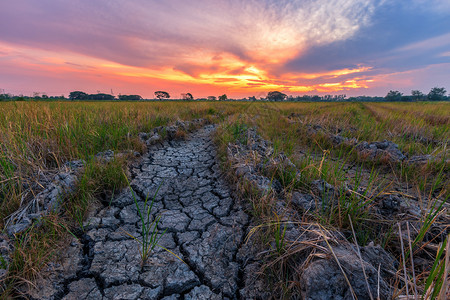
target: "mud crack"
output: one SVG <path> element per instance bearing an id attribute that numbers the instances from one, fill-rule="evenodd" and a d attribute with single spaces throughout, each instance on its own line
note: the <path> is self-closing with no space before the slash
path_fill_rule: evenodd
<path id="1" fill-rule="evenodd" d="M 58 274 L 64 293 L 56 292 L 55 278 L 50 284 L 55 286 L 54 294 L 51 290 L 44 294 L 37 292 L 32 298 L 39 299 L 91 299 L 95 298 L 110 299 L 160 299 L 169 296 L 174 299 L 239 299 L 240 289 L 244 288 L 243 277 L 244 267 L 236 257 L 244 242 L 249 219 L 244 210 L 234 198 L 219 168 L 211 135 L 216 128 L 209 125 L 188 136 L 186 140 L 166 142 L 150 148 L 138 165 L 134 165 L 131 170 L 132 177 L 131 184 L 133 192 L 127 188 L 113 198 L 109 204 L 100 208 L 86 221 L 85 232 L 80 238 L 80 244 L 75 253 L 79 259 L 78 264 L 69 266 L 76 269 L 70 278 L 65 278 L 64 271 Z M 159 243 L 161 247 L 156 247 L 152 252 L 146 264 L 142 265 L 140 244 L 131 237 L 141 238 L 142 226 L 137 213 L 135 198 L 140 208 L 144 208 L 144 198 L 153 196 L 158 189 L 151 214 L 152 218 L 161 217 L 158 227 L 160 232 L 165 232 Z"/>

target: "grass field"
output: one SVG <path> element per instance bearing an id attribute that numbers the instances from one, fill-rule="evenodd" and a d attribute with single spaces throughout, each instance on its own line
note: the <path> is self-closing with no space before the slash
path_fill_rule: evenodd
<path id="1" fill-rule="evenodd" d="M 205 118 L 219 125 L 217 140 L 224 160 L 224 148 L 237 137 L 235 133 L 242 128 L 256 127 L 260 135 L 273 143 L 275 151 L 286 154 L 307 179 L 299 183 L 289 174 L 272 174 L 288 189 L 306 190 L 308 180 L 323 179 L 339 188 L 350 183 L 355 189 L 360 186 L 370 190 L 369 198 L 380 193 L 400 192 L 408 196 L 423 200 L 422 205 L 427 213 L 413 219 L 424 225 L 416 230 L 426 238 L 417 241 L 417 248 L 429 252 L 430 267 L 421 270 L 415 283 L 424 291 L 425 283 L 436 257 L 425 244 L 436 243 L 435 250 L 442 244 L 449 230 L 449 224 L 438 224 L 436 215 L 448 214 L 449 178 L 450 105 L 446 103 L 298 103 L 156 102 L 9 102 L 0 104 L 0 226 L 3 230 L 5 219 L 41 189 L 40 176 L 55 173 L 67 160 L 86 159 L 87 164 L 76 194 L 72 196 L 65 214 L 50 216 L 43 226 L 18 239 L 9 276 L 3 287 L 10 293 L 18 283 L 32 279 L 48 260 L 48 249 L 61 247 L 64 243 L 64 236 L 80 223 L 89 206 L 89 202 L 105 190 L 110 192 L 125 185 L 122 170 L 127 164 L 123 161 L 115 161 L 107 166 L 99 166 L 92 158 L 96 153 L 107 150 L 133 150 L 144 152 L 146 147 L 138 138 L 138 132 L 149 132 L 152 128 L 181 120 Z M 398 258 L 402 251 L 393 245 L 391 231 L 403 217 L 386 220 L 351 208 L 345 211 L 335 211 L 313 216 L 313 220 L 340 230 L 350 230 L 347 215 L 352 213 L 359 244 L 364 245 L 372 241 L 379 243 Z M 434 159 L 424 164 L 412 165 L 406 162 L 392 163 L 381 161 L 368 161 L 357 155 L 353 147 L 342 144 L 334 145 L 328 137 L 335 135 L 370 142 L 388 140 L 394 142 L 406 156 L 431 155 Z M 442 230 L 438 233 L 430 231 L 431 225 Z M 267 222 L 264 216 L 260 216 L 260 222 Z"/>

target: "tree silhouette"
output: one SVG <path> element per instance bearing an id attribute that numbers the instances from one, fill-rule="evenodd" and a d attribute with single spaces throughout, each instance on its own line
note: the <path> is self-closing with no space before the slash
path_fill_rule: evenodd
<path id="1" fill-rule="evenodd" d="M 270 101 L 282 101 L 286 99 L 287 97 L 287 95 L 281 92 L 277 91 L 272 91 L 268 93 L 267 98 Z"/>
<path id="2" fill-rule="evenodd" d="M 412 89 L 411 94 L 413 98 L 413 100 L 417 101 L 422 100 L 425 98 L 425 93 L 424 95 L 421 91 L 417 90 L 413 90 Z"/>
<path id="3" fill-rule="evenodd" d="M 222 94 L 224 95 L 219 96 L 218 100 L 220 101 L 224 101 L 228 99 L 226 94 Z"/>
<path id="4" fill-rule="evenodd" d="M 130 101 L 142 100 L 143 99 L 142 96 L 138 95 L 119 95 L 118 98 L 119 100 Z"/>
<path id="5" fill-rule="evenodd" d="M 154 93 L 156 97 L 160 100 L 162 99 L 166 99 L 170 98 L 170 96 L 168 92 L 162 91 L 157 91 Z"/>
<path id="6" fill-rule="evenodd" d="M 69 99 L 72 100 L 87 100 L 88 98 L 88 94 L 81 91 L 74 91 L 69 94 Z"/>
<path id="7" fill-rule="evenodd" d="M 403 95 L 401 92 L 397 91 L 390 90 L 386 96 L 385 95 L 385 100 L 388 101 L 400 101 L 402 99 L 402 95 Z"/>
<path id="8" fill-rule="evenodd" d="M 88 96 L 88 100 L 113 100 L 116 98 L 112 95 L 103 93 L 99 93 L 95 94 L 89 94 Z"/>
<path id="9" fill-rule="evenodd" d="M 428 99 L 434 101 L 439 101 L 444 99 L 446 92 L 447 92 L 445 88 L 441 88 L 435 87 L 431 89 L 431 90 L 428 94 Z"/>
<path id="10" fill-rule="evenodd" d="M 182 94 L 182 99 L 188 101 L 192 100 L 194 99 L 192 94 L 190 93 L 184 93 L 186 94 Z"/>

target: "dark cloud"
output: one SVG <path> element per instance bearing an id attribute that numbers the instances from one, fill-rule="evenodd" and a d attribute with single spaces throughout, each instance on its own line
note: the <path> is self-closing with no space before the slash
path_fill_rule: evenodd
<path id="1" fill-rule="evenodd" d="M 365 65 L 377 68 L 389 68 L 393 70 L 403 70 L 420 68 L 432 64 L 448 62 L 448 58 L 439 57 L 440 52 L 450 49 L 450 41 L 445 45 L 441 45 L 437 47 L 432 46 L 428 49 L 409 49 L 401 50 L 400 48 L 435 37 L 445 36 L 447 40 L 450 38 L 446 34 L 450 33 L 450 20 L 449 15 L 432 13 L 428 10 L 414 10 L 404 9 L 403 4 L 391 4 L 379 8 L 373 16 L 371 25 L 362 29 L 352 38 L 322 46 L 312 47 L 298 57 L 286 63 L 278 72 L 294 71 L 309 72 L 316 72 L 349 68 L 355 68 L 359 65 Z"/>

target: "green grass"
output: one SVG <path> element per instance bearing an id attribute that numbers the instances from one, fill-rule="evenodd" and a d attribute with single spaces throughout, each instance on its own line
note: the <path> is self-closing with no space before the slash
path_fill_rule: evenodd
<path id="1" fill-rule="evenodd" d="M 143 208 L 140 207 L 138 199 L 135 194 L 131 187 L 130 188 L 134 201 L 142 228 L 141 237 L 139 238 L 127 233 L 130 236 L 140 245 L 140 253 L 143 265 L 145 264 L 154 249 L 158 244 L 159 240 L 162 238 L 166 231 L 165 229 L 162 233 L 159 233 L 158 227 L 161 217 L 160 215 L 153 217 L 153 215 L 151 214 L 155 199 L 157 195 L 161 185 L 160 184 L 149 204 L 149 196 L 148 194 L 143 202 Z"/>
<path id="2" fill-rule="evenodd" d="M 106 163 L 99 162 L 91 158 L 86 164 L 80 177 L 77 184 L 76 191 L 68 196 L 64 201 L 65 213 L 73 219 L 82 230 L 84 230 L 83 225 L 84 220 L 89 208 L 90 204 L 97 199 L 100 199 L 104 201 L 113 197 L 114 192 L 119 191 L 127 185 L 127 179 L 124 174 L 125 164 L 123 160 L 119 159 L 114 159 Z"/>
<path id="3" fill-rule="evenodd" d="M 449 269 L 448 262 L 448 258 L 443 257 L 444 252 L 447 252 L 447 257 L 450 249 L 448 246 L 450 239 L 450 234 L 449 234 L 439 248 L 433 265 L 431 269 L 430 273 L 426 280 L 425 285 L 424 291 L 422 295 L 421 299 L 439 299 L 444 299 L 447 295 L 446 290 L 448 286 L 448 281 L 447 283 Z"/>

